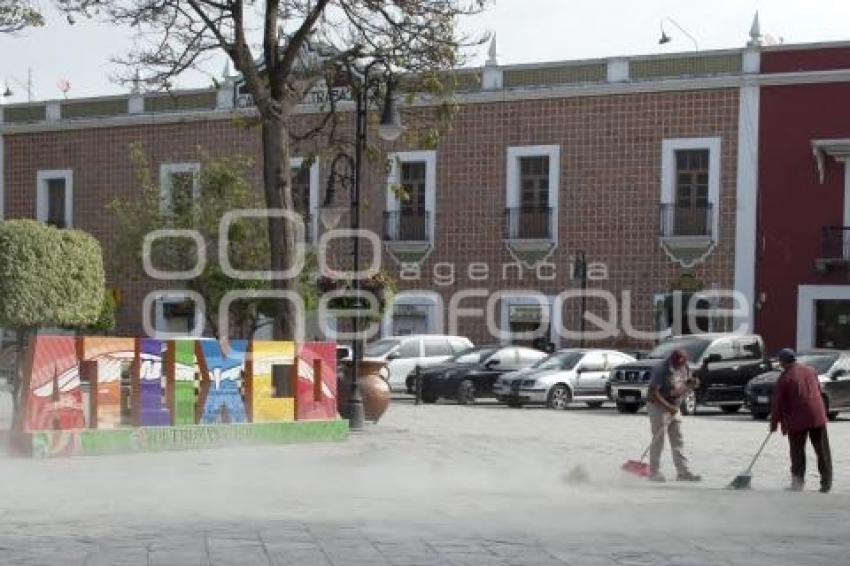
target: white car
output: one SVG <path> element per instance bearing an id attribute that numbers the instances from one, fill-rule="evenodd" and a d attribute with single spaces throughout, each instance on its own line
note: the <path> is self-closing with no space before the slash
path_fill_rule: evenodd
<path id="1" fill-rule="evenodd" d="M 555 409 L 564 409 L 572 402 L 584 402 L 591 407 L 601 407 L 608 398 L 606 387 L 610 371 L 617 366 L 634 361 L 633 357 L 615 350 L 588 349 L 563 349 L 550 355 L 529 368 L 503 375 L 495 384 L 494 389 L 498 400 L 512 407 L 520 407 L 526 404 L 544 404 Z"/>
<path id="2" fill-rule="evenodd" d="M 363 360 L 382 362 L 386 364 L 386 368 L 382 370 L 381 375 L 387 382 L 393 392 L 411 392 L 406 383 L 408 375 L 412 373 L 417 365 L 424 368 L 438 364 L 448 359 L 458 353 L 473 347 L 472 341 L 464 337 L 439 335 L 410 335 L 382 338 L 366 346 L 363 356 Z"/>

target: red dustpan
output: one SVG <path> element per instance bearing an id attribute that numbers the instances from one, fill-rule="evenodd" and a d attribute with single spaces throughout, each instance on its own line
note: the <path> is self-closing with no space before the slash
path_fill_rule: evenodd
<path id="1" fill-rule="evenodd" d="M 632 460 L 628 460 L 623 464 L 621 468 L 625 471 L 639 477 L 648 477 L 650 474 L 650 469 L 649 464 L 643 461 Z"/>
<path id="2" fill-rule="evenodd" d="M 650 474 L 650 465 L 645 461 L 650 450 L 652 443 L 652 441 L 643 452 L 639 460 L 627 460 L 621 467 L 621 469 L 639 477 L 648 477 Z M 664 426 L 661 427 L 653 439 L 654 440 L 664 434 L 666 427 L 666 418 L 665 420 Z"/>

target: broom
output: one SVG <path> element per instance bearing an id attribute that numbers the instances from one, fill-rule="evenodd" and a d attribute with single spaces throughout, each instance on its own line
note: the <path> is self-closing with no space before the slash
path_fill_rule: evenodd
<path id="1" fill-rule="evenodd" d="M 621 469 L 639 477 L 648 477 L 650 474 L 650 465 L 645 461 L 653 443 L 661 436 L 665 433 L 668 423 L 665 417 L 663 426 L 656 433 L 651 441 L 642 454 L 639 460 L 627 460 L 621 467 Z"/>
<path id="2" fill-rule="evenodd" d="M 752 476 L 751 471 L 753 467 L 774 431 L 770 431 L 763 442 L 747 468 L 744 472 L 736 476 L 729 485 L 728 488 L 737 490 L 750 489 Z"/>

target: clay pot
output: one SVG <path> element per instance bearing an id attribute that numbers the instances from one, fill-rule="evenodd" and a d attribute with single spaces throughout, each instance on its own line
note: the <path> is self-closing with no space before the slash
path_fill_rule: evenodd
<path id="1" fill-rule="evenodd" d="M 359 361 L 358 381 L 363 400 L 365 419 L 377 423 L 389 406 L 391 398 L 391 392 L 389 386 L 380 376 L 379 371 L 386 366 L 380 362 Z M 339 362 L 340 374 L 338 383 L 337 398 L 338 412 L 342 418 L 348 418 L 347 410 L 351 386 L 350 376 L 354 365 L 350 362 Z"/>

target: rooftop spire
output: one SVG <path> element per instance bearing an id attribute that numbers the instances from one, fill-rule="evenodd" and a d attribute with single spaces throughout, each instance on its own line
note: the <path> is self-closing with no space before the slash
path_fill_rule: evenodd
<path id="1" fill-rule="evenodd" d="M 498 66 L 497 51 L 496 34 L 494 33 L 492 38 L 490 44 L 488 51 L 488 58 L 486 63 L 487 65 Z"/>
<path id="2" fill-rule="evenodd" d="M 131 94 L 141 94 L 141 82 L 140 71 L 137 67 L 132 83 Z"/>
<path id="3" fill-rule="evenodd" d="M 762 34 L 760 28 L 759 15 L 757 10 L 756 12 L 749 33 L 750 39 L 747 44 L 750 47 L 754 47 L 761 46 L 763 42 L 762 39 Z"/>

